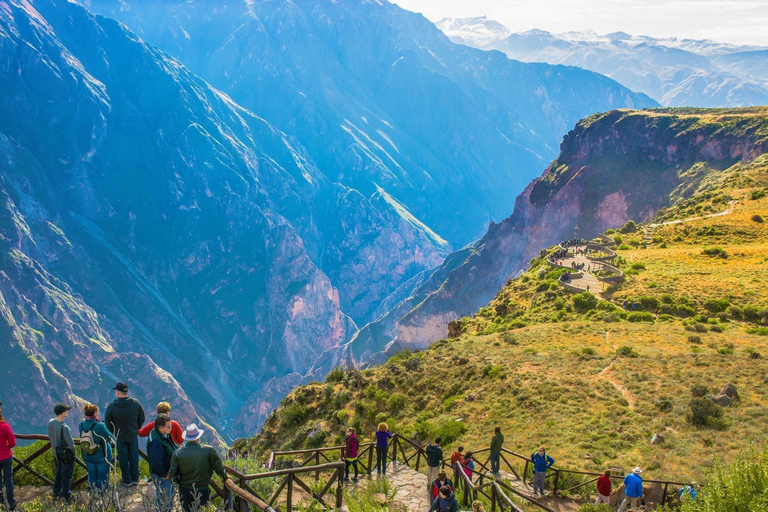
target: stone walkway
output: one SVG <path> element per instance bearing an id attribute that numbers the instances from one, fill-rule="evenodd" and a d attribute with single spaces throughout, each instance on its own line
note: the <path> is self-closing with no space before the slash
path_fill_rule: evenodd
<path id="1" fill-rule="evenodd" d="M 428 497 L 427 481 L 426 475 L 416 471 L 405 465 L 395 462 L 390 462 L 387 467 L 387 471 L 386 476 L 375 474 L 361 476 L 357 485 L 347 481 L 345 485 L 349 486 L 360 485 L 371 479 L 377 479 L 386 478 L 397 491 L 395 498 L 395 502 L 404 506 L 411 512 L 425 512 L 429 510 L 430 505 Z"/>

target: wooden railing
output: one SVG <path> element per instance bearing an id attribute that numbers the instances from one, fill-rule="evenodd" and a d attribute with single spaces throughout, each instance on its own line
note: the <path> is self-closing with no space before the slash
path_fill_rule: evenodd
<path id="1" fill-rule="evenodd" d="M 297 505 L 305 505 L 309 502 L 318 504 L 322 508 L 328 510 L 341 508 L 343 503 L 342 482 L 344 467 L 343 462 L 329 460 L 328 463 L 250 474 L 244 474 L 234 468 L 223 465 L 229 477 L 222 486 L 212 480 L 210 484 L 217 496 L 221 497 L 227 509 L 248 512 L 251 505 L 263 512 L 293 512 Z M 48 435 L 34 434 L 30 435 L 16 434 L 17 440 L 36 441 L 45 441 L 42 446 L 22 460 L 14 456 L 14 473 L 25 470 L 47 485 L 53 485 L 52 481 L 33 468 L 30 463 L 52 449 Z M 266 479 L 277 479 L 274 485 L 275 489 L 270 496 L 261 496 L 253 489 L 254 483 Z M 323 476 L 327 480 L 319 490 L 313 491 L 312 487 L 305 482 L 305 475 L 313 476 L 317 482 Z M 72 482 L 72 489 L 77 488 L 87 481 L 87 475 Z M 87 467 L 81 458 L 76 455 L 75 462 L 82 467 Z M 140 456 L 146 460 L 146 454 L 140 450 Z M 75 444 L 79 445 L 79 439 L 74 439 Z M 332 501 L 327 498 L 330 494 Z"/>

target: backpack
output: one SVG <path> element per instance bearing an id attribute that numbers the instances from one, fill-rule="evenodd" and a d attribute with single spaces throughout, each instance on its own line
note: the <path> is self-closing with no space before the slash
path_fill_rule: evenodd
<path id="1" fill-rule="evenodd" d="M 80 437 L 80 446 L 81 450 L 84 455 L 96 455 L 101 449 L 101 442 L 97 440 L 98 436 L 93 432 L 93 430 L 97 423 L 94 423 L 89 430 L 84 430 Z"/>
<path id="2" fill-rule="evenodd" d="M 69 446 L 64 438 L 63 433 L 65 425 L 61 425 L 60 438 L 55 449 L 56 458 L 59 463 L 68 464 L 74 462 L 75 458 L 74 452 L 69 448 Z"/>

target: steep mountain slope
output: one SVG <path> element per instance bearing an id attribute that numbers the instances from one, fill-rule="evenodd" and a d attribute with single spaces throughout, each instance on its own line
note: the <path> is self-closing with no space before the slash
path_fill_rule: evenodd
<path id="1" fill-rule="evenodd" d="M 573 32 L 554 34 L 541 30 L 513 33 L 499 23 L 481 16 L 481 18 L 447 18 L 438 22 L 437 26 L 455 42 L 486 50 L 495 49 L 524 62 L 543 62 L 576 66 L 604 74 L 633 90 L 642 92 L 668 106 L 729 107 L 768 104 L 768 54 L 765 48 L 730 45 L 707 40 L 659 39 L 646 36 L 635 37 L 622 32 L 600 35 L 590 32 Z"/>
<path id="2" fill-rule="evenodd" d="M 511 201 L 554 155 L 562 135 L 581 117 L 611 108 L 653 106 L 654 102 L 596 74 L 571 68 L 521 64 L 494 52 L 483 52 L 453 44 L 424 17 L 404 10 L 386 1 L 318 0 L 248 2 L 243 0 L 208 1 L 88 0 L 94 10 L 124 22 L 144 38 L 178 58 L 198 74 L 282 130 L 297 137 L 327 176 L 369 196 L 381 194 L 457 248 L 481 237 L 489 222 L 509 215 Z"/>
<path id="3" fill-rule="evenodd" d="M 561 153 L 540 178 L 533 181 L 517 199 L 512 216 L 498 224 L 492 224 L 485 236 L 460 256 L 464 260 L 459 264 L 450 255 L 445 263 L 451 268 L 438 268 L 435 273 L 439 280 L 425 297 L 415 290 L 413 302 L 399 307 L 361 330 L 357 337 L 373 333 L 373 340 L 364 342 L 379 350 L 393 351 L 403 347 L 422 348 L 445 336 L 449 323 L 488 303 L 496 291 L 519 273 L 541 248 L 572 237 L 590 237 L 631 219 L 646 221 L 679 198 L 688 195 L 706 175 L 704 170 L 725 168 L 737 161 L 749 162 L 768 151 L 768 125 L 765 108 L 723 110 L 688 109 L 664 109 L 645 111 L 615 111 L 590 117 L 580 122 L 563 140 Z M 345 350 L 354 354 L 360 342 L 355 338 Z"/>
<path id="4" fill-rule="evenodd" d="M 253 431 L 261 416 L 239 413 L 243 404 L 258 402 L 263 415 L 286 391 L 270 382 L 294 385 L 302 380 L 322 353 L 347 341 L 357 328 L 347 313 L 371 310 L 409 278 L 440 263 L 447 245 L 381 194 L 368 197 L 326 178 L 298 143 L 189 72 L 182 64 L 143 42 L 117 22 L 93 15 L 69 1 L 17 1 L 0 3 L 0 230 L 0 299 L 3 329 L 0 392 L 5 398 L 4 414 L 20 426 L 42 425 L 50 410 L 41 404 L 73 399 L 106 402 L 111 382 L 124 378 L 147 406 L 161 398 L 171 398 L 182 421 L 198 416 L 226 433 Z M 33 411 L 21 404 L 40 403 Z"/>
<path id="5" fill-rule="evenodd" d="M 626 280 L 605 290 L 602 301 L 589 294 L 568 292 L 557 280 L 565 270 L 551 266 L 546 257 L 560 247 L 541 250 L 521 276 L 502 286 L 493 300 L 456 326 L 462 334 L 437 342 L 422 352 L 404 350 L 381 365 L 362 370 L 337 370 L 323 382 L 302 386 L 283 401 L 256 438 L 237 442 L 236 447 L 266 454 L 277 447 L 292 448 L 337 444 L 346 424 L 358 428 L 364 441 L 371 440 L 377 423 L 384 420 L 395 431 L 422 443 L 438 433 L 448 440 L 443 449 L 449 452 L 461 443 L 468 451 L 487 448 L 495 425 L 500 425 L 506 437 L 505 447 L 526 455 L 543 444 L 561 467 L 602 471 L 605 467 L 642 467 L 647 478 L 700 481 L 715 459 L 732 460 L 750 439 L 759 447 L 766 439 L 764 419 L 768 411 L 765 351 L 768 291 L 763 285 L 768 251 L 768 154 L 743 160 L 735 150 L 729 163 L 705 161 L 680 171 L 682 187 L 673 194 L 673 203 L 650 220 L 658 224 L 646 244 L 642 226 L 606 231 L 616 241 L 617 262 Z M 748 127 L 749 113 L 741 112 L 737 124 L 714 114 L 707 120 L 709 149 L 746 147 L 733 144 L 733 136 L 757 143 L 768 135 L 768 111 L 757 114 L 762 128 Z M 581 154 L 592 170 L 604 160 L 621 179 L 647 178 L 648 169 L 616 166 L 616 146 L 600 145 L 597 133 L 582 139 Z M 717 395 L 728 382 L 734 384 L 739 400 Z M 695 128 L 678 119 L 678 135 Z M 731 211 L 725 215 L 703 218 L 705 214 Z"/>

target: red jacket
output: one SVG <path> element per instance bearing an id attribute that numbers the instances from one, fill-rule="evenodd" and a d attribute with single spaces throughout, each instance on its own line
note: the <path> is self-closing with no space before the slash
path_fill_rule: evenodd
<path id="1" fill-rule="evenodd" d="M 601 475 L 597 481 L 597 489 L 600 494 L 604 496 L 610 496 L 612 488 L 611 479 L 605 475 Z"/>
<path id="2" fill-rule="evenodd" d="M 357 459 L 358 455 L 359 442 L 356 434 L 352 434 L 346 438 L 345 449 L 345 453 L 344 457 L 347 459 Z"/>
<path id="3" fill-rule="evenodd" d="M 183 431 L 179 423 L 173 420 L 171 422 L 171 437 L 174 442 L 180 447 L 184 442 L 182 435 Z M 140 437 L 148 437 L 150 433 L 153 429 L 155 425 L 154 420 L 143 427 L 137 432 Z"/>
<path id="4" fill-rule="evenodd" d="M 16 446 L 16 438 L 10 426 L 7 422 L 3 421 L 0 424 L 0 460 L 6 460 L 12 457 L 12 453 L 11 449 Z"/>

